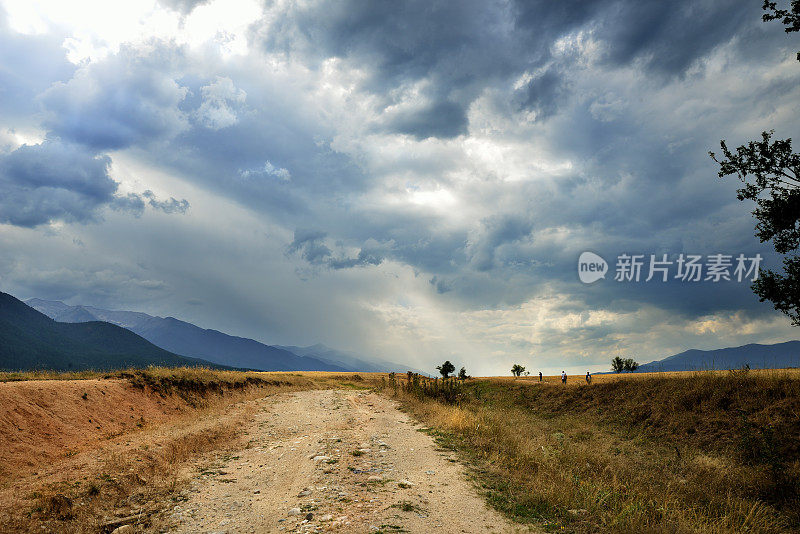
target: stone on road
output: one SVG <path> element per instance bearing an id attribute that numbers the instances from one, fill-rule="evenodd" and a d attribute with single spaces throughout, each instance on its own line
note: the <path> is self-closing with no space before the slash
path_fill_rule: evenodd
<path id="1" fill-rule="evenodd" d="M 180 533 L 219 532 L 236 533 L 289 532 L 340 532 L 485 533 L 528 532 L 529 528 L 513 524 L 487 505 L 466 478 L 462 465 L 448 461 L 430 437 L 391 400 L 372 392 L 337 390 L 315 390 L 264 398 L 248 432 L 250 439 L 248 447 L 224 458 L 216 469 L 207 469 L 194 481 L 187 501 L 180 505 L 181 514 L 175 514 L 171 532 Z"/>

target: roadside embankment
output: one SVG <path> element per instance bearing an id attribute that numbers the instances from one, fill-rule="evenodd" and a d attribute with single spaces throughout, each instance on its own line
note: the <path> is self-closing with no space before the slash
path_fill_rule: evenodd
<path id="1" fill-rule="evenodd" d="M 136 524 L 146 527 L 150 515 L 157 514 L 162 505 L 181 491 L 187 465 L 205 453 L 241 447 L 247 438 L 243 429 L 256 408 L 253 400 L 277 393 L 336 387 L 360 388 L 368 381 L 358 374 L 274 373 L 225 371 L 191 368 L 155 368 L 107 373 L 83 373 L 67 376 L 49 373 L 25 374 L 0 374 L 0 532 L 107 532 L 123 518 L 138 514 Z"/>

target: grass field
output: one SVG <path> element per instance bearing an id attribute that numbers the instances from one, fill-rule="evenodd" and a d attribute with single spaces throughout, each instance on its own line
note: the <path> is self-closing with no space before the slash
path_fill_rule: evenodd
<path id="1" fill-rule="evenodd" d="M 615 373 L 591 374 L 591 385 L 601 384 L 621 380 L 646 380 L 652 378 L 677 378 L 684 379 L 702 376 L 729 376 L 732 371 L 726 370 L 705 370 L 701 371 L 689 371 L 630 373 L 625 372 L 617 374 Z M 747 375 L 753 377 L 759 376 L 772 377 L 776 376 L 783 377 L 791 377 L 800 379 L 800 369 L 750 369 Z M 538 375 L 515 377 L 510 376 L 496 377 L 479 377 L 480 380 L 489 380 L 504 383 L 530 384 L 539 383 Z M 585 376 L 580 374 L 568 376 L 567 386 L 581 386 L 586 385 Z M 555 384 L 562 385 L 560 375 L 551 376 L 543 376 L 542 384 Z"/>
<path id="2" fill-rule="evenodd" d="M 409 384 L 404 376 L 386 383 L 388 394 L 395 394 L 410 412 L 427 425 L 443 446 L 458 450 L 492 504 L 518 520 L 544 524 L 549 530 L 583 532 L 765 532 L 797 532 L 800 524 L 800 372 L 793 370 L 618 375 L 597 375 L 591 386 L 573 378 L 565 388 L 558 377 L 550 377 L 541 385 L 537 379 L 488 378 L 455 383 L 449 388 Z"/>
<path id="3" fill-rule="evenodd" d="M 202 453 L 221 455 L 248 442 L 241 429 L 253 414 L 249 399 L 285 392 L 319 388 L 380 389 L 424 423 L 443 447 L 455 450 L 469 467 L 471 477 L 493 506 L 517 520 L 560 532 L 676 532 L 681 533 L 798 532 L 800 523 L 800 370 L 595 375 L 591 386 L 575 375 L 564 388 L 558 377 L 485 378 L 448 382 L 375 373 L 270 373 L 154 368 L 106 373 L 55 374 L 51 373 L 0 374 L 0 416 L 3 460 L 0 477 L 0 531 L 56 531 L 93 532 L 108 530 L 105 516 L 116 517 L 120 511 L 151 511 L 158 503 L 180 502 L 187 466 Z"/>

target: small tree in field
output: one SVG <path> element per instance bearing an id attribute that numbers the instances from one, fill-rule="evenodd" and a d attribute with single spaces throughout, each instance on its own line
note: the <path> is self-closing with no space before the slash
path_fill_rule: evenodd
<path id="1" fill-rule="evenodd" d="M 632 372 L 637 370 L 639 366 L 639 365 L 636 361 L 631 358 L 628 358 L 624 360 L 624 370 L 628 372 Z"/>
<path id="2" fill-rule="evenodd" d="M 516 377 L 518 377 L 525 371 L 525 367 L 518 364 L 514 364 L 511 370 L 512 375 Z"/>
<path id="3" fill-rule="evenodd" d="M 462 380 L 466 380 L 466 379 L 470 378 L 466 371 L 465 367 L 462 367 L 459 372 L 458 374 L 458 378 Z"/>
<path id="4" fill-rule="evenodd" d="M 625 368 L 625 361 L 618 356 L 617 356 L 612 359 L 611 364 L 612 371 L 615 373 L 621 373 Z"/>
<path id="5" fill-rule="evenodd" d="M 449 378 L 449 375 L 455 371 L 455 366 L 448 360 L 441 365 L 435 368 L 439 371 L 443 378 Z"/>

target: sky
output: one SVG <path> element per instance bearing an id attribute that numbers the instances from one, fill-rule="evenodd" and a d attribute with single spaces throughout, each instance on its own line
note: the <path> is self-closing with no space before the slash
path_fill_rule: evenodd
<path id="1" fill-rule="evenodd" d="M 169 316 L 272 344 L 307 345 L 317 343 L 428 369 L 448 358 L 474 375 L 507 374 L 514 363 L 547 373 L 607 370 L 613 356 L 634 357 L 640 364 L 684 351 L 798 339 L 788 319 L 754 296 L 747 281 L 691 282 L 669 277 L 636 282 L 614 280 L 620 254 L 666 257 L 674 269 L 679 255 L 762 255 L 764 267 L 779 267 L 780 258 L 754 236 L 753 206 L 736 200 L 737 179 L 720 179 L 709 155 L 723 138 L 735 147 L 773 128 L 777 138 L 800 137 L 799 34 L 785 34 L 781 24 L 761 22 L 761 0 L 645 2 L 633 0 L 403 2 L 206 0 L 108 1 L 0 0 L 0 289 L 23 299 L 34 297 Z M 589 250 L 608 262 L 606 277 L 587 285 L 578 278 L 578 257 Z"/>

